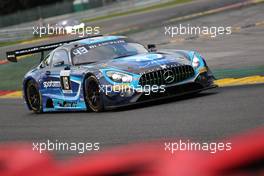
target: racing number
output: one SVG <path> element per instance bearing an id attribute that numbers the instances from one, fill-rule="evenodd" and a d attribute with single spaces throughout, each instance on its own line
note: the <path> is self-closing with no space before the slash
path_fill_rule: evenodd
<path id="1" fill-rule="evenodd" d="M 70 77 L 68 76 L 62 76 L 61 79 L 61 83 L 63 91 L 64 90 L 71 90 L 70 79 Z"/>
<path id="2" fill-rule="evenodd" d="M 89 52 L 88 51 L 85 47 L 80 47 L 78 48 L 77 48 L 73 50 L 73 54 L 76 56 L 81 55 Z"/>
<path id="3" fill-rule="evenodd" d="M 64 93 L 70 93 L 72 92 L 71 89 L 70 72 L 70 70 L 62 70 L 60 73 L 60 77 L 61 87 Z"/>

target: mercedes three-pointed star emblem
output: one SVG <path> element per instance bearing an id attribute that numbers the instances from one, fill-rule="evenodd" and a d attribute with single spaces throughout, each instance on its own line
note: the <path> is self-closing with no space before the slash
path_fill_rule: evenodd
<path id="1" fill-rule="evenodd" d="M 173 81 L 174 83 L 175 77 L 173 71 L 169 70 L 168 70 L 164 72 L 163 75 L 164 81 L 168 84 L 172 83 Z"/>

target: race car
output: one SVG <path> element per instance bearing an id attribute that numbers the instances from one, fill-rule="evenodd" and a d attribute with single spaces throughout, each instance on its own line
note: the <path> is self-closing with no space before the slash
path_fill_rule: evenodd
<path id="1" fill-rule="evenodd" d="M 41 52 L 42 55 L 40 64 L 28 72 L 25 76 L 23 82 L 23 96 L 28 108 L 36 113 L 56 111 L 84 111 L 89 110 L 98 112 L 119 107 L 161 99 L 186 94 L 196 93 L 208 89 L 217 87 L 214 83 L 214 77 L 207 65 L 203 57 L 196 51 L 173 50 L 157 50 L 155 44 L 150 44 L 146 47 L 124 36 L 92 36 L 84 38 L 72 40 L 13 51 L 7 52 L 7 59 L 13 62 L 17 62 L 17 56 L 26 55 Z M 44 51 L 51 50 L 44 58 Z"/>

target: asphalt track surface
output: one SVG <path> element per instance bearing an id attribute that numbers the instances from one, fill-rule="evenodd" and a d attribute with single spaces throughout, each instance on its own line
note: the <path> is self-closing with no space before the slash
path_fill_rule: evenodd
<path id="1" fill-rule="evenodd" d="M 207 62 L 211 69 L 215 70 L 218 69 L 235 69 L 260 66 L 264 65 L 263 53 L 264 35 L 264 3 L 246 7 L 227 11 L 220 13 L 214 14 L 179 22 L 174 22 L 154 28 L 131 34 L 130 37 L 142 43 L 156 43 L 158 48 L 191 50 L 195 50 L 201 53 L 205 57 Z M 179 23 L 183 26 L 194 26 L 201 27 L 205 26 L 210 27 L 218 27 L 220 26 L 225 27 L 232 26 L 232 35 L 219 35 L 215 38 L 204 36 L 198 38 L 194 35 L 179 35 L 172 37 L 165 35 L 165 31 L 164 26 L 169 27 L 179 27 Z M 262 25 L 254 26 L 254 24 L 258 23 L 262 21 Z M 237 31 L 234 29 L 238 27 L 241 28 Z"/>
<path id="2" fill-rule="evenodd" d="M 27 110 L 21 99 L 0 99 L 0 142 L 15 141 L 35 141 L 56 140 L 67 142 L 100 142 L 102 150 L 109 147 L 140 141 L 147 141 L 155 139 L 177 138 L 186 139 L 191 139 L 197 141 L 213 141 L 228 137 L 228 136 L 259 127 L 264 125 L 263 111 L 264 105 L 264 84 L 259 85 L 228 87 L 210 90 L 193 97 L 185 97 L 125 108 L 119 110 L 100 113 L 89 113 L 85 112 L 69 113 L 49 113 L 38 115 L 32 113 Z M 138 32 L 130 35 L 137 40 L 151 43 L 157 40 L 164 44 L 160 47 L 179 48 L 188 48 L 186 49 L 198 48 L 207 56 L 209 65 L 213 68 L 240 68 L 248 65 L 253 66 L 264 65 L 263 60 L 263 26 L 259 26 L 245 29 L 231 36 L 220 37 L 213 40 L 202 39 L 192 40 L 177 43 L 170 43 L 168 38 L 164 39 L 163 32 L 163 27 L 150 29 L 147 31 Z M 190 21 L 196 24 L 212 25 L 213 23 L 224 24 L 224 25 L 235 24 L 241 25 L 259 21 L 264 19 L 263 11 L 264 4 L 241 9 L 194 19 Z M 61 152 L 62 156 L 72 155 L 72 152 Z"/>
<path id="3" fill-rule="evenodd" d="M 251 86 L 229 87 L 210 90 L 199 94 L 193 97 L 187 97 L 175 98 L 164 101 L 160 101 L 146 105 L 139 105 L 101 113 L 83 112 L 68 113 L 66 112 L 57 113 L 35 114 L 28 111 L 20 100 L 5 99 L 0 101 L 0 105 L 1 109 L 0 114 L 0 141 L 38 141 L 55 140 L 67 142 L 99 142 L 102 150 L 107 147 L 141 141 L 145 142 L 149 140 L 173 138 L 184 139 L 189 139 L 197 141 L 215 141 L 237 133 L 259 127 L 264 124 L 263 112 L 264 104 L 264 85 L 253 85 Z M 70 152 L 59 153 L 59 154 L 68 155 L 75 154 Z"/>

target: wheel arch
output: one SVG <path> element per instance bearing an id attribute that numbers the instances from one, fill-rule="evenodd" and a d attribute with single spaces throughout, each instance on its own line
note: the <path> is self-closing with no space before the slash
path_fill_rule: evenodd
<path id="1" fill-rule="evenodd" d="M 94 74 L 90 72 L 86 73 L 83 79 L 82 86 L 84 95 L 85 93 L 85 83 L 86 79 L 87 79 L 92 76 L 95 76 L 96 78 L 95 74 Z"/>
<path id="2" fill-rule="evenodd" d="M 86 88 L 85 83 L 86 79 L 87 79 L 92 76 L 96 76 L 92 73 L 90 72 L 87 72 L 84 77 L 83 79 L 82 86 L 82 91 L 83 89 L 82 93 L 83 91 L 83 97 L 85 101 L 86 98 Z M 87 110 L 89 106 L 86 101 L 85 102 L 87 108 Z"/>
<path id="3" fill-rule="evenodd" d="M 86 73 L 83 79 L 83 84 L 82 82 L 83 90 L 83 95 L 87 109 L 88 110 L 90 111 L 91 110 L 89 105 L 86 100 L 86 80 L 92 76 L 95 77 L 95 78 L 98 82 L 99 86 L 101 84 L 99 79 L 98 78 L 95 73 L 87 72 L 89 73 Z"/>
<path id="4" fill-rule="evenodd" d="M 29 106 L 29 104 L 27 96 L 27 91 L 26 91 L 29 81 L 32 81 L 36 83 L 37 85 L 37 82 L 34 78 L 30 77 L 26 78 L 23 82 L 23 91 L 24 99 L 28 108 L 31 110 L 33 109 Z"/>

